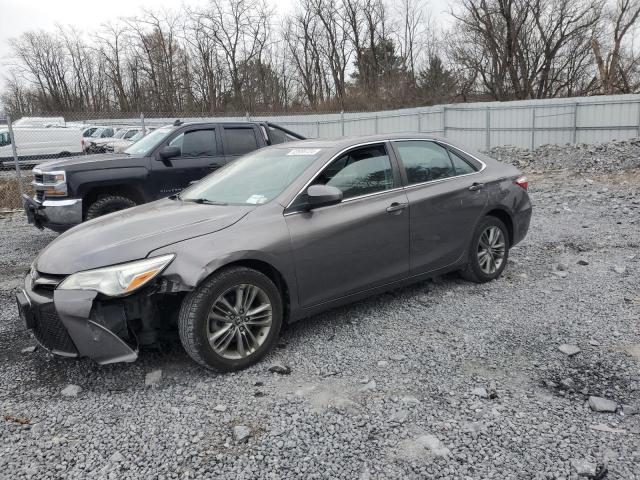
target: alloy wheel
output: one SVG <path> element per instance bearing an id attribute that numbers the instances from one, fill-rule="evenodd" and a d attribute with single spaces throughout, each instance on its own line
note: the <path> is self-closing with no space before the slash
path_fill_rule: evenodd
<path id="1" fill-rule="evenodd" d="M 491 275 L 501 268 L 506 254 L 506 245 L 504 233 L 498 226 L 488 226 L 480 236 L 477 252 L 477 256 L 480 268 L 486 275 Z"/>
<path id="2" fill-rule="evenodd" d="M 215 300 L 209 312 L 208 319 L 208 339 L 211 346 L 217 354 L 227 359 L 241 359 L 253 354 L 265 341 L 271 328 L 273 309 L 268 296 L 260 287 L 250 284 L 240 284 L 228 289 Z"/>

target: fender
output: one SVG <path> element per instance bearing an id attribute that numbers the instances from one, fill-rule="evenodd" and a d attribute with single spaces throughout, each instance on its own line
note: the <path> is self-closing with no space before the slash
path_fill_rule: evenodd
<path id="1" fill-rule="evenodd" d="M 127 185 L 137 185 L 144 184 L 148 177 L 148 170 L 144 167 L 126 167 L 110 168 L 95 170 L 89 170 L 77 172 L 69 172 L 69 176 L 67 180 L 71 192 L 76 192 L 77 196 L 83 197 L 86 193 L 95 188 L 101 188 L 110 186 Z"/>

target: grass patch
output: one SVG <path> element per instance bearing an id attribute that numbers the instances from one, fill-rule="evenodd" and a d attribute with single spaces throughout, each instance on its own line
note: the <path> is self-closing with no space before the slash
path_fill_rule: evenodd
<path id="1" fill-rule="evenodd" d="M 19 183 L 17 179 L 0 179 L 0 209 L 18 209 L 22 208 L 22 201 L 20 195 Z M 30 185 L 25 187 L 25 193 L 30 194 L 34 194 Z M 26 182 L 23 178 L 23 183 L 27 183 Z"/>

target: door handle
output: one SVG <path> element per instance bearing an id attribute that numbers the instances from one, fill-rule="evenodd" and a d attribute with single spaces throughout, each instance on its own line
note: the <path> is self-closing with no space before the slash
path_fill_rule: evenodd
<path id="1" fill-rule="evenodd" d="M 393 202 L 390 206 L 385 209 L 389 213 L 400 211 L 404 210 L 408 205 L 409 204 L 405 203 Z"/>
<path id="2" fill-rule="evenodd" d="M 477 191 L 483 188 L 484 184 L 482 183 L 475 182 L 470 186 L 468 188 L 469 191 Z"/>

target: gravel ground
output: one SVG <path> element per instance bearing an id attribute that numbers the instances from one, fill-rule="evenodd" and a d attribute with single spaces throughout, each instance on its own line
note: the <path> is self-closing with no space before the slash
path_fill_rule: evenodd
<path id="1" fill-rule="evenodd" d="M 514 249 L 503 278 L 489 284 L 474 285 L 452 275 L 406 288 L 317 316 L 286 329 L 279 347 L 261 363 L 241 373 L 216 375 L 197 367 L 177 344 L 168 352 L 144 351 L 136 363 L 100 367 L 90 362 L 53 358 L 41 349 L 22 351 L 35 343 L 18 323 L 13 294 L 34 255 L 55 237 L 27 226 L 21 214 L 0 217 L 0 398 L 4 420 L 0 420 L 0 478 L 190 478 L 251 479 L 255 478 L 344 479 L 490 478 L 503 479 L 581 478 L 640 479 L 640 172 L 612 175 L 586 175 L 564 172 L 531 177 L 530 193 L 536 208 L 528 238 Z M 288 376 L 267 371 L 273 365 L 291 366 Z M 616 412 L 595 412 L 591 405 Z M 594 395 L 613 402 L 593 400 Z"/>

